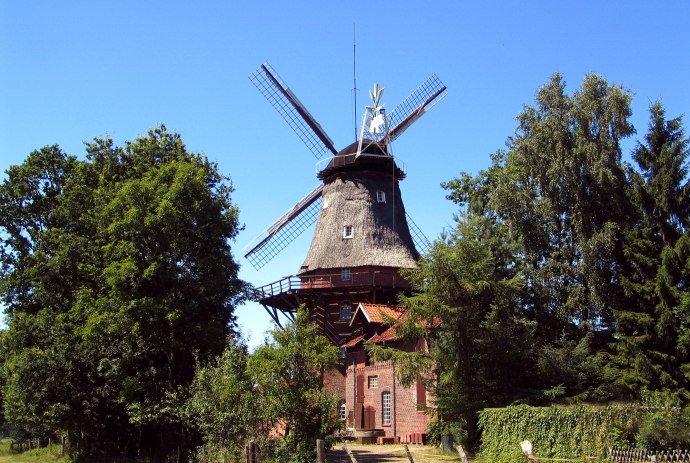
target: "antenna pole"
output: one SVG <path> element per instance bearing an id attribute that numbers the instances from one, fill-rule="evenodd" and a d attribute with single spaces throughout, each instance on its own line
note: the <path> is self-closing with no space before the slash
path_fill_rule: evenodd
<path id="1" fill-rule="evenodd" d="M 356 72 L 356 22 L 353 26 L 353 88 L 354 110 L 353 118 L 354 130 L 354 138 L 356 142 L 358 138 L 357 123 L 357 95 Z"/>

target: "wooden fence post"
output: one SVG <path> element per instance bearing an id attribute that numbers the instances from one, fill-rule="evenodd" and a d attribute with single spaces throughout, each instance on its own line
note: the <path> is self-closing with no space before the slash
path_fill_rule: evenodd
<path id="1" fill-rule="evenodd" d="M 351 463 L 358 463 L 354 455 L 351 451 L 347 445 L 347 443 L 344 443 L 343 446 L 344 449 L 349 457 L 350 457 Z"/>
<path id="2" fill-rule="evenodd" d="M 247 463 L 258 463 L 256 460 L 256 446 L 254 441 L 250 440 L 246 446 L 246 459 Z"/>
<path id="3" fill-rule="evenodd" d="M 325 444 L 323 440 L 321 439 L 317 439 L 316 442 L 317 459 L 317 463 L 325 463 L 326 459 L 325 458 Z"/>
<path id="4" fill-rule="evenodd" d="M 456 448 L 462 463 L 469 463 L 468 459 L 462 445 L 459 444 Z"/>
<path id="5" fill-rule="evenodd" d="M 409 461 L 409 463 L 414 463 L 414 460 L 410 452 L 407 444 L 404 444 L 404 448 L 406 452 L 407 457 Z"/>

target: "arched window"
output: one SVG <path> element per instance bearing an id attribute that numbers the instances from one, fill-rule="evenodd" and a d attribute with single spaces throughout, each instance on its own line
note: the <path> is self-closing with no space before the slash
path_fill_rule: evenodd
<path id="1" fill-rule="evenodd" d="M 349 320 L 351 319 L 352 311 L 352 307 L 350 301 L 343 301 L 340 306 L 340 320 Z"/>
<path id="2" fill-rule="evenodd" d="M 382 394 L 382 425 L 391 425 L 391 395 L 390 391 L 383 391 Z"/>

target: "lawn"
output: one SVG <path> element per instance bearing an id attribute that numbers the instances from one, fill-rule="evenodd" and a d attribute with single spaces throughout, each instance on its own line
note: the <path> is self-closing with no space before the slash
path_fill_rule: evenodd
<path id="1" fill-rule="evenodd" d="M 70 459 L 66 456 L 60 456 L 60 445 L 54 445 L 50 450 L 47 448 L 36 449 L 22 453 L 14 453 L 10 451 L 10 445 L 11 439 L 0 439 L 0 463 L 33 463 L 54 462 L 69 463 Z"/>
<path id="2" fill-rule="evenodd" d="M 359 463 L 407 463 L 409 462 L 403 445 L 398 444 L 388 445 L 372 445 L 348 444 L 348 446 L 355 456 Z M 457 454 L 450 454 L 442 453 L 438 448 L 433 446 L 409 445 L 408 447 L 415 463 L 453 463 L 461 461 Z M 332 450 L 327 454 L 327 462 L 332 463 L 350 463 L 350 460 L 342 449 L 342 444 L 336 444 Z"/>

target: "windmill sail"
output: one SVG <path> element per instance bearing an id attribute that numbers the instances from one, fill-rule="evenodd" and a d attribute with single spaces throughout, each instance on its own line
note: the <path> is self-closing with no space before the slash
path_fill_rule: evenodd
<path id="1" fill-rule="evenodd" d="M 417 251 L 422 255 L 426 254 L 431 250 L 432 246 L 431 242 L 429 240 L 419 227 L 413 220 L 410 215 L 406 213 L 407 222 L 413 242 Z"/>
<path id="2" fill-rule="evenodd" d="M 429 110 L 446 95 L 446 87 L 443 83 L 436 75 L 432 75 L 411 94 L 390 112 L 388 117 L 389 137 L 391 141 L 398 137 L 413 123 Z"/>
<path id="3" fill-rule="evenodd" d="M 267 63 L 262 65 L 249 77 L 251 81 L 305 144 L 318 160 L 329 151 L 333 154 L 337 153 L 333 142 L 305 107 L 271 67 Z"/>
<path id="4" fill-rule="evenodd" d="M 245 257 L 257 270 L 261 268 L 295 239 L 307 228 L 316 222 L 317 217 L 321 202 L 323 184 L 320 184 L 284 214 L 265 231 L 245 247 L 243 251 L 251 246 L 258 240 L 259 242 L 246 252 Z"/>

